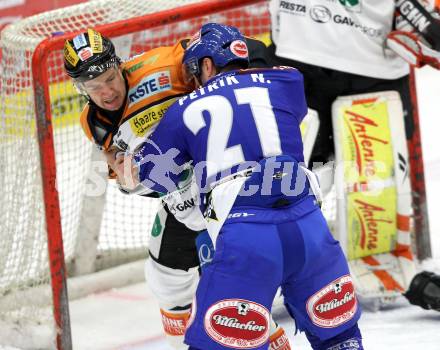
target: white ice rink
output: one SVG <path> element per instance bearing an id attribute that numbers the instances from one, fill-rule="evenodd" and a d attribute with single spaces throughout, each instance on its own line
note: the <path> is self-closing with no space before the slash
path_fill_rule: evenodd
<path id="1" fill-rule="evenodd" d="M 160 316 L 155 300 L 145 284 L 139 284 L 94 295 L 70 302 L 70 312 L 74 350 L 170 350 L 165 341 L 162 331 Z M 419 307 L 411 306 L 403 299 L 385 311 L 374 312 L 364 311 L 360 324 L 364 339 L 365 350 L 440 350 L 440 312 L 423 310 Z M 419 105 L 422 127 L 422 134 L 427 186 L 428 201 L 434 258 L 423 263 L 424 268 L 440 273 L 440 121 L 440 72 L 425 68 L 418 72 L 418 83 Z M 293 350 L 311 349 L 304 336 L 299 334 L 295 336 L 293 323 L 288 318 L 280 320 L 287 330 Z M 4 347 L 0 345 L 0 349 L 11 349 Z"/>
<path id="2" fill-rule="evenodd" d="M 169 349 L 162 334 L 161 323 L 158 309 L 154 299 L 145 284 L 140 284 L 91 296 L 71 303 L 70 308 L 73 330 L 74 350 L 129 350 L 165 350 Z M 360 324 L 363 333 L 365 349 L 372 350 L 408 350 L 406 349 L 440 350 L 440 312 L 424 310 L 418 307 L 412 306 L 402 299 L 391 308 L 377 312 L 364 312 Z M 434 259 L 424 262 L 424 268 L 440 273 L 440 123 L 440 72 L 427 68 L 418 71 L 418 91 L 421 122 L 431 230 Z M 280 320 L 288 332 L 294 350 L 311 349 L 303 335 L 294 336 L 294 327 L 289 318 Z"/>

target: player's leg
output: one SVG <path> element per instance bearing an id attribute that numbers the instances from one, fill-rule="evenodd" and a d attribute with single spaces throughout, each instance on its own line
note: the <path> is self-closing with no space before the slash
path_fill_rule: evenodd
<path id="1" fill-rule="evenodd" d="M 183 343 L 183 337 L 190 314 L 192 299 L 198 283 L 198 273 L 197 268 L 193 268 L 188 271 L 168 268 L 160 264 L 149 258 L 146 263 L 146 277 L 148 286 L 157 299 L 162 319 L 163 328 L 168 341 L 173 348 L 181 350 L 188 348 Z"/>
<path id="2" fill-rule="evenodd" d="M 338 243 L 333 237 L 330 232 L 320 210 L 316 210 L 296 221 L 294 225 L 280 227 L 280 236 L 285 248 L 302 254 L 285 254 L 286 258 L 294 261 L 287 261 L 284 265 L 293 268 L 290 270 L 286 270 L 287 278 L 283 288 L 286 305 L 289 311 L 294 318 L 299 329 L 305 331 L 314 350 L 328 350 L 339 344 L 344 344 L 344 349 L 362 349 L 362 343 L 360 333 L 357 328 L 357 322 L 360 316 L 360 309 L 355 294 L 346 259 Z"/>
<path id="3" fill-rule="evenodd" d="M 192 300 L 198 283 L 199 277 L 197 251 L 195 245 L 195 239 L 198 233 L 190 230 L 183 224 L 178 221 L 164 207 L 157 214 L 149 243 L 150 258 L 146 261 L 146 276 L 147 284 L 157 299 L 160 309 L 164 331 L 170 344 L 175 349 L 187 349 L 183 342 L 183 337 L 190 314 Z"/>
<path id="4" fill-rule="evenodd" d="M 327 340 L 323 340 L 307 331 L 305 332 L 308 339 L 313 349 L 338 350 L 341 349 L 351 350 L 362 350 L 363 346 L 361 342 L 362 337 L 357 323 L 353 325 L 353 326 L 334 337 Z"/>
<path id="5" fill-rule="evenodd" d="M 414 120 L 413 115 L 414 111 L 415 95 L 411 91 L 409 76 L 407 75 L 397 79 L 391 80 L 378 79 L 354 75 L 345 73 L 346 79 L 352 82 L 349 90 L 344 91 L 344 95 L 351 95 L 365 93 L 386 91 L 393 90 L 399 93 L 402 104 L 406 136 L 408 140 L 412 138 L 414 130 Z"/>
<path id="6" fill-rule="evenodd" d="M 211 238 L 206 230 L 200 233 L 196 239 L 196 244 L 199 258 L 200 262 L 200 267 L 203 273 L 204 269 L 211 263 L 215 252 L 213 244 Z M 283 328 L 279 325 L 271 318 L 270 330 L 269 337 L 269 350 L 290 350 L 291 348 L 289 340 Z"/>
<path id="7" fill-rule="evenodd" d="M 216 251 L 212 262 L 204 268 L 196 294 L 196 301 L 193 305 L 193 309 L 185 337 L 185 342 L 195 349 L 212 350 L 227 349 L 233 347 L 250 347 L 254 349 L 267 349 L 270 330 L 270 311 L 273 299 L 281 282 L 282 266 L 282 256 L 280 244 L 277 238 L 276 226 L 271 224 L 253 223 L 231 223 L 223 226 L 216 243 Z"/>

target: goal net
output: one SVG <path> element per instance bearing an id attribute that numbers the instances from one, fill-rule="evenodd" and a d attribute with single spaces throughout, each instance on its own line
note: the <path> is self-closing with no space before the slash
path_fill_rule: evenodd
<path id="1" fill-rule="evenodd" d="M 190 36 L 204 23 L 211 21 L 236 25 L 248 35 L 257 36 L 268 32 L 270 25 L 266 1 L 242 1 L 158 0 L 154 1 L 98 0 L 29 17 L 6 28 L 1 32 L 0 127 L 0 162 L 2 166 L 0 181 L 2 192 L 0 199 L 0 344 L 44 348 L 47 344 L 27 344 L 26 340 L 38 325 L 45 325 L 51 347 L 68 348 L 70 340 L 63 329 L 69 326 L 65 287 L 63 283 L 64 273 L 75 281 L 82 280 L 80 276 L 147 257 L 148 237 L 154 221 L 158 200 L 120 194 L 113 182 L 106 179 L 107 167 L 92 144 L 85 137 L 79 123 L 79 114 L 86 100 L 78 95 L 63 69 L 63 41 L 90 27 L 97 29 L 114 41 L 119 56 L 123 59 L 161 45 L 172 45 L 179 39 Z M 91 290 L 69 285 L 69 300 L 82 292 Z M 143 278 L 142 268 L 134 268 L 136 278 Z M 51 304 L 56 311 L 54 318 L 47 308 Z M 107 284 L 101 282 L 94 285 L 101 288 Z M 53 330 L 62 328 L 58 334 Z"/>

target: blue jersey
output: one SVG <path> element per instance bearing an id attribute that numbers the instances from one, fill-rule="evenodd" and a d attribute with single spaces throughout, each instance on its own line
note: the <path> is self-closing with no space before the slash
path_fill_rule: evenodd
<path id="1" fill-rule="evenodd" d="M 253 162 L 257 162 L 268 157 L 284 154 L 292 157 L 298 162 L 303 162 L 303 148 L 300 130 L 300 124 L 307 112 L 302 75 L 295 68 L 285 68 L 236 71 L 219 74 L 199 89 L 182 98 L 171 106 L 150 138 L 135 157 L 139 165 L 139 180 L 148 187 L 159 192 L 168 192 L 174 189 L 173 184 L 177 183 L 184 164 L 190 163 L 194 166 L 198 183 L 202 189 L 207 188 L 213 183 L 228 175 L 232 174 Z"/>
<path id="2" fill-rule="evenodd" d="M 168 192 L 174 190 L 186 165 L 190 162 L 201 190 L 215 186 L 208 197 L 205 214 L 208 231 L 216 250 L 211 263 L 206 265 L 201 277 L 185 335 L 185 342 L 192 349 L 222 350 L 236 348 L 268 349 L 270 310 L 278 287 L 282 288 L 285 302 L 299 329 L 307 332 L 314 349 L 327 349 L 346 340 L 362 350 L 357 324 L 360 313 L 346 259 L 339 245 L 333 238 L 313 196 L 308 196 L 308 183 L 303 188 L 299 179 L 304 170 L 298 166 L 303 160 L 303 150 L 300 130 L 300 124 L 307 111 L 301 73 L 289 68 L 229 72 L 215 77 L 202 88 L 182 98 L 171 106 L 150 138 L 135 156 L 143 184 L 159 192 Z M 243 176 L 218 182 L 226 176 L 233 174 L 249 166 L 254 167 Z M 270 194 L 263 192 L 267 169 L 282 169 L 269 175 Z M 285 179 L 299 191 L 287 192 L 282 188 Z M 262 189 L 257 192 L 242 194 L 247 186 Z M 260 170 L 253 169 L 258 163 Z"/>

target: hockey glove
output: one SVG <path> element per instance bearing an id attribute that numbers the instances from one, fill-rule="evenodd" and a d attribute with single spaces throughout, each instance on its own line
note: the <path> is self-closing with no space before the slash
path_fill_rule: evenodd
<path id="1" fill-rule="evenodd" d="M 424 271 L 414 276 L 411 282 L 408 290 L 403 295 L 408 299 L 411 304 L 420 306 L 425 309 L 432 309 L 440 311 L 440 276 L 428 271 Z"/>
<path id="2" fill-rule="evenodd" d="M 412 32 L 400 31 L 393 31 L 387 35 L 386 45 L 411 65 L 415 67 L 421 67 L 426 64 L 430 65 L 436 69 L 440 69 L 440 52 L 433 50 L 428 42 L 424 41 L 420 36 Z"/>

